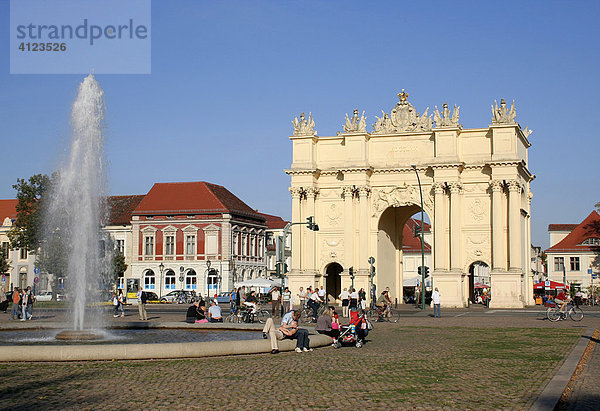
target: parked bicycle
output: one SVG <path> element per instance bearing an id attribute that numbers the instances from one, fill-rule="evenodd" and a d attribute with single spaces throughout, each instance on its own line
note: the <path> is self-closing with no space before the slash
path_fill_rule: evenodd
<path id="1" fill-rule="evenodd" d="M 554 322 L 567 319 L 567 315 L 572 321 L 580 321 L 584 318 L 584 314 L 581 308 L 575 306 L 571 303 L 567 303 L 562 311 L 557 307 L 551 307 L 547 309 L 546 316 L 550 321 Z"/>
<path id="2" fill-rule="evenodd" d="M 271 314 L 269 310 L 259 308 L 255 310 L 255 311 L 245 306 L 241 306 L 235 313 L 232 313 L 225 318 L 225 321 L 231 323 L 253 323 L 257 321 L 263 325 L 267 319 L 271 317 Z"/>

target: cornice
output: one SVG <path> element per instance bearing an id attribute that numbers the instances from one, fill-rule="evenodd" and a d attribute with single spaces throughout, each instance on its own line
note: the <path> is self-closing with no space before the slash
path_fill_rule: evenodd
<path id="1" fill-rule="evenodd" d="M 299 175 L 319 175 L 322 171 L 318 169 L 288 169 L 283 171 L 290 176 Z"/>

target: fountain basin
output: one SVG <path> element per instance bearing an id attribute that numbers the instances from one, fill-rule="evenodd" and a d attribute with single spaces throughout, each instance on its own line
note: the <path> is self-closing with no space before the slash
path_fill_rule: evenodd
<path id="1" fill-rule="evenodd" d="M 70 361 L 107 360 L 174 359 L 179 358 L 197 358 L 217 356 L 268 353 L 271 349 L 269 339 L 262 339 L 261 333 L 256 333 L 257 339 L 222 341 L 196 342 L 163 343 L 103 344 L 99 343 L 46 345 L 41 344 L 31 345 L 4 345 L 0 351 L 0 362 L 23 361 L 46 362 Z M 184 323 L 128 323 L 121 326 L 135 329 L 136 324 L 140 325 L 139 330 L 154 328 L 169 329 L 168 325 L 173 324 L 174 328 L 253 331 L 258 332 L 263 328 L 260 324 L 204 324 L 192 326 Z M 330 345 L 332 341 L 331 337 L 319 334 L 310 334 L 310 346 L 314 348 Z M 284 340 L 278 342 L 280 351 L 294 351 L 296 340 Z M 45 328 L 56 328 L 51 326 Z"/>

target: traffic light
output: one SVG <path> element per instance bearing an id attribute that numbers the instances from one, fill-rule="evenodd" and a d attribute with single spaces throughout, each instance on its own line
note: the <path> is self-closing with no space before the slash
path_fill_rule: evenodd
<path id="1" fill-rule="evenodd" d="M 418 275 L 421 276 L 422 276 L 422 268 L 423 268 L 422 266 L 418 266 Z"/>
<path id="2" fill-rule="evenodd" d="M 425 276 L 426 278 L 429 277 L 429 267 L 427 266 L 424 267 Z"/>
<path id="3" fill-rule="evenodd" d="M 370 267 L 370 273 L 371 277 L 374 277 L 375 275 L 375 267 L 376 266 L 372 265 Z"/>
<path id="4" fill-rule="evenodd" d="M 413 228 L 413 237 L 419 237 L 421 233 L 421 229 L 420 225 L 416 224 L 415 224 Z"/>
<path id="5" fill-rule="evenodd" d="M 288 271 L 288 266 L 286 263 L 278 262 L 276 265 L 276 275 L 279 277 L 283 277 L 285 273 L 289 272 Z"/>
<path id="6" fill-rule="evenodd" d="M 319 229 L 318 225 L 314 223 L 314 216 L 311 216 L 307 217 L 307 226 L 309 230 L 314 231 L 319 231 Z"/>
<path id="7" fill-rule="evenodd" d="M 349 272 L 350 277 L 354 277 L 354 271 L 353 267 L 349 267 L 348 270 L 348 274 Z"/>

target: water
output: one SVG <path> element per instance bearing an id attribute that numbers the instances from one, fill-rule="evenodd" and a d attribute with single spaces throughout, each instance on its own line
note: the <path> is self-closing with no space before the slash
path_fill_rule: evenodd
<path id="1" fill-rule="evenodd" d="M 72 303 L 73 330 L 102 327 L 102 315 L 88 316 L 88 323 L 84 323 L 86 303 L 95 300 L 101 281 L 101 276 L 107 272 L 106 259 L 101 256 L 100 237 L 100 227 L 105 196 L 105 182 L 103 154 L 104 104 L 104 92 L 91 73 L 79 86 L 78 94 L 72 108 L 71 122 L 72 132 L 70 151 L 54 182 L 45 218 L 45 232 L 46 244 L 51 248 L 50 253 L 64 253 L 64 265 L 62 275 L 66 277 L 68 293 Z"/>
<path id="2" fill-rule="evenodd" d="M 54 338 L 60 330 L 22 330 L 0 331 L 0 346 L 20 345 L 62 345 L 117 344 L 134 344 L 173 343 L 202 342 L 210 341 L 214 342 L 236 340 L 262 339 L 261 333 L 252 331 L 199 330 L 187 329 L 146 329 L 144 330 L 97 330 L 102 337 L 101 341 L 59 341 Z"/>

